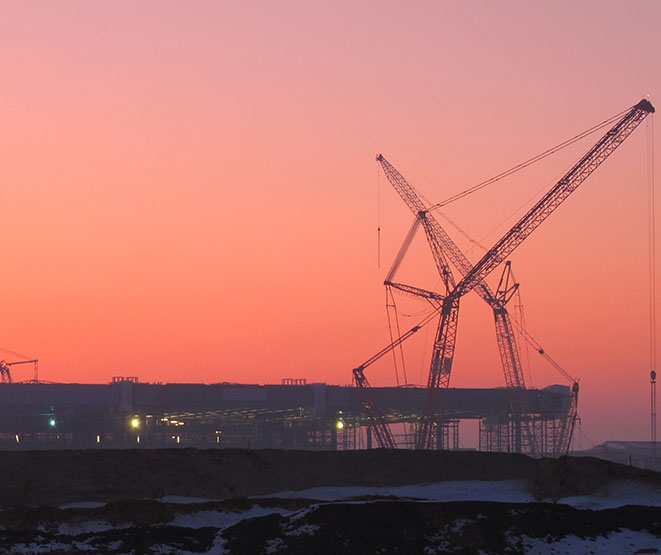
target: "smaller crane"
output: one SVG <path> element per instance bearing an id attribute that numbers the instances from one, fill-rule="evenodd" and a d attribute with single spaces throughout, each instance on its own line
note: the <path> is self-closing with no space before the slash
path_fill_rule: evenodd
<path id="1" fill-rule="evenodd" d="M 0 369 L 1 383 L 11 383 L 13 382 L 10 369 L 11 366 L 22 364 L 34 364 L 34 376 L 33 380 L 29 380 L 33 383 L 38 383 L 38 359 L 33 359 L 31 360 L 20 361 L 12 362 L 8 362 L 5 360 L 0 360 Z"/>
<path id="2" fill-rule="evenodd" d="M 437 317 L 437 311 L 433 311 L 432 313 L 387 346 L 382 349 L 361 365 L 353 369 L 353 377 L 355 385 L 360 389 L 363 404 L 367 411 L 369 420 L 378 444 L 380 448 L 388 448 L 392 449 L 396 448 L 395 441 L 388 425 L 384 414 L 378 407 L 373 398 L 370 385 L 364 372 L 366 368 L 384 356 L 392 351 L 407 339 L 416 333 L 423 327 Z"/>

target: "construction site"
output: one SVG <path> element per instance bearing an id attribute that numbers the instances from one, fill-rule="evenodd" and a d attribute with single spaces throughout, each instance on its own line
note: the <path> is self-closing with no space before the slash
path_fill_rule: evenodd
<path id="1" fill-rule="evenodd" d="M 359 449 L 377 447 L 370 418 L 363 407 L 359 389 L 352 387 L 298 383 L 279 385 L 219 384 L 155 384 L 139 383 L 133 378 L 116 377 L 111 384 L 69 384 L 23 383 L 3 384 L 0 388 L 0 449 L 29 449 L 197 447 L 202 448 Z M 448 420 L 443 437 L 437 438 L 439 448 L 459 449 L 459 419 L 479 419 L 481 449 L 487 451 L 509 451 L 516 431 L 506 424 L 510 419 L 509 397 L 506 389 L 447 389 L 442 392 L 441 398 Z M 526 402 L 538 416 L 535 424 L 540 436 L 540 452 L 551 456 L 560 442 L 571 401 L 569 388 L 556 386 L 542 390 L 526 390 Z M 422 388 L 393 388 L 374 388 L 373 397 L 385 413 L 384 419 L 394 427 L 418 422 L 425 392 Z M 414 447 L 414 437 L 403 430 L 397 439 L 401 447 Z"/>
<path id="2" fill-rule="evenodd" d="M 108 384 L 62 384 L 39 381 L 35 359 L 0 363 L 0 448 L 4 450 L 93 448 L 216 447 L 340 450 L 383 448 L 391 449 L 460 450 L 460 421 L 479 421 L 478 451 L 520 453 L 538 457 L 564 455 L 569 451 L 577 418 L 579 386 L 577 378 L 566 373 L 510 315 L 507 305 L 519 289 L 507 257 L 598 168 L 655 108 L 645 99 L 631 108 L 548 151 L 443 202 L 429 206 L 391 163 L 379 154 L 376 158 L 389 182 L 413 214 L 413 223 L 385 280 L 392 342 L 352 370 L 352 386 L 336 386 L 290 378 L 277 385 L 226 384 L 141 384 L 137 378 L 117 376 Z M 597 131 L 604 133 L 592 148 L 475 263 L 471 263 L 435 217 L 433 212 L 457 198 L 470 194 Z M 486 389 L 450 389 L 461 297 L 474 291 L 492 310 L 505 387 Z M 397 361 L 402 344 L 424 327 L 436 325 L 426 386 L 371 387 L 367 368 L 384 357 L 391 356 Z M 415 236 L 423 230 L 442 288 L 437 292 L 399 281 L 398 271 Z M 535 389 L 526 385 L 519 350 L 519 342 L 524 339 L 560 373 L 567 383 Z M 395 295 L 421 300 L 429 309 L 425 317 L 409 330 L 397 334 Z M 35 379 L 22 383 L 12 383 L 11 365 L 34 363 Z M 500 266 L 501 272 L 497 288 L 491 288 L 485 280 Z"/>

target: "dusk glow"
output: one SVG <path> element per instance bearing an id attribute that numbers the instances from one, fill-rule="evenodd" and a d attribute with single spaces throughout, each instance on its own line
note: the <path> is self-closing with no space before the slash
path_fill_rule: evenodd
<path id="1" fill-rule="evenodd" d="M 661 107 L 661 2 L 580 2 L 331 2 L 242 3 L 238 2 L 6 2 L 0 24 L 3 83 L 0 135 L 3 249 L 1 347 L 38 359 L 41 380 L 105 384 L 115 376 L 137 376 L 140 381 L 278 383 L 285 377 L 334 384 L 351 384 L 351 370 L 390 342 L 382 283 L 414 219 L 373 158 L 380 151 L 432 205 L 528 159 L 631 107 L 644 97 Z M 591 441 L 649 439 L 649 413 L 648 150 L 656 121 L 652 115 L 510 258 L 520 289 L 527 330 L 570 375 L 580 377 L 582 430 Z M 600 137 L 598 133 L 508 178 L 442 208 L 436 217 L 473 263 L 499 239 Z M 504 385 L 491 311 L 473 292 L 462 297 L 452 387 L 499 387 Z M 421 233 L 401 267 L 401 281 L 442 292 L 436 270 Z M 408 383 L 426 383 L 434 322 L 405 345 Z M 520 345 L 526 379 L 537 388 L 566 381 L 534 351 Z M 391 356 L 366 370 L 372 385 L 396 385 Z M 400 322 L 403 331 L 423 319 L 426 305 L 402 299 Z M 12 367 L 14 381 L 32 379 L 32 364 Z M 497 267 L 487 280 L 495 290 L 502 267 Z M 657 136 L 656 167 L 661 168 Z"/>

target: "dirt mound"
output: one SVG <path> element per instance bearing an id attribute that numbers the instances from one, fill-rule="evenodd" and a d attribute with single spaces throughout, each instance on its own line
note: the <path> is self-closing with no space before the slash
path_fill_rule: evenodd
<path id="1" fill-rule="evenodd" d="M 140 450 L 119 450 L 0 452 L 0 506 L 58 505 L 78 501 L 117 501 L 169 495 L 221 499 L 266 495 L 281 491 L 327 486 L 392 486 L 456 480 L 525 480 L 534 496 L 539 500 L 594 493 L 618 479 L 661 486 L 661 474 L 591 458 L 534 459 L 521 455 L 472 452 L 370 450 L 366 451 L 326 452 L 276 450 L 216 450 L 174 449 Z"/>

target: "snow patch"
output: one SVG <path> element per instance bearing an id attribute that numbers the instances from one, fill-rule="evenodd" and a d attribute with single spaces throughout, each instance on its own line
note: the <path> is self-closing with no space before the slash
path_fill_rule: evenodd
<path id="1" fill-rule="evenodd" d="M 167 495 L 153 499 L 153 500 L 165 503 L 180 504 L 190 504 L 203 503 L 217 501 L 219 499 L 203 498 L 182 496 Z"/>
<path id="2" fill-rule="evenodd" d="M 286 530 L 285 533 L 286 536 L 294 536 L 292 537 L 301 536 L 312 536 L 320 529 L 320 525 L 305 524 L 298 527 L 291 529 L 291 528 Z"/>
<path id="3" fill-rule="evenodd" d="M 659 549 L 659 538 L 643 531 L 639 532 L 625 529 L 605 536 L 593 538 L 581 538 L 573 535 L 569 535 L 561 539 L 550 542 L 544 539 L 521 536 L 520 539 L 527 555 L 563 555 L 571 553 L 597 553 L 601 555 L 620 555 L 624 553 L 632 553 L 647 549 Z M 513 541 L 517 542 L 518 538 Z"/>
<path id="4" fill-rule="evenodd" d="M 58 507 L 61 509 L 93 509 L 105 506 L 107 503 L 103 502 L 89 501 L 82 501 L 78 502 L 74 502 L 65 504 Z"/>
<path id="5" fill-rule="evenodd" d="M 331 501 L 364 496 L 393 496 L 401 498 L 409 498 L 433 501 L 469 501 L 473 500 L 503 502 L 533 502 L 534 498 L 527 490 L 525 482 L 521 480 L 491 481 L 468 480 L 470 481 L 452 481 L 402 486 L 380 487 L 344 486 L 334 487 L 319 487 L 296 491 L 286 491 L 273 494 L 267 497 L 276 498 L 307 498 L 319 500 Z"/>
<path id="6" fill-rule="evenodd" d="M 170 526 L 178 526 L 190 528 L 194 528 L 213 527 L 221 529 L 235 524 L 245 519 L 259 517 L 276 513 L 282 516 L 287 516 L 294 513 L 294 510 L 287 510 L 276 507 L 262 507 L 257 505 L 246 511 L 229 512 L 219 511 L 201 511 L 189 514 L 182 514 L 176 515 L 172 521 L 167 524 Z"/>
<path id="7" fill-rule="evenodd" d="M 324 501 L 335 501 L 364 496 L 390 496 L 440 502 L 461 501 L 482 501 L 516 503 L 526 503 L 535 502 L 534 497 L 529 493 L 527 483 L 521 480 L 485 481 L 452 481 L 404 486 L 378 487 L 345 486 L 309 488 L 304 490 L 279 492 L 268 496 L 261 496 L 254 499 L 266 497 L 273 498 L 306 498 Z M 661 506 L 661 488 L 625 481 L 612 484 L 607 490 L 590 495 L 562 498 L 557 502 L 581 509 L 596 509 L 615 508 L 628 505 Z"/>
<path id="8" fill-rule="evenodd" d="M 77 536 L 83 534 L 104 532 L 110 530 L 130 527 L 132 525 L 111 525 L 110 523 L 103 521 L 81 521 L 72 523 L 68 522 L 61 523 L 57 529 L 57 533 L 68 536 Z"/>
<path id="9" fill-rule="evenodd" d="M 604 490 L 595 494 L 588 496 L 576 496 L 563 498 L 559 502 L 576 508 L 597 510 L 604 509 L 615 508 L 627 505 L 661 506 L 661 488 L 642 484 L 622 481 L 614 483 Z"/>
<path id="10" fill-rule="evenodd" d="M 266 547 L 264 553 L 269 554 L 275 553 L 285 546 L 284 541 L 280 538 L 276 538 L 267 542 Z"/>

